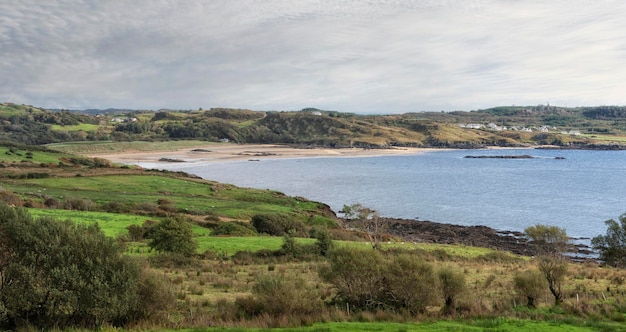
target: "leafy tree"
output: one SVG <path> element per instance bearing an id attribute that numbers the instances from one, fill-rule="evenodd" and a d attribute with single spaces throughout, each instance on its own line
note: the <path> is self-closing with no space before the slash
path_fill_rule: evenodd
<path id="1" fill-rule="evenodd" d="M 534 243 L 538 248 L 541 254 L 557 255 L 566 250 L 569 240 L 565 229 L 553 226 L 538 224 L 537 225 L 531 226 L 525 229 L 526 234 Z"/>
<path id="2" fill-rule="evenodd" d="M 562 256 L 541 256 L 539 259 L 539 269 L 543 274 L 548 284 L 548 288 L 554 297 L 555 305 L 559 305 L 563 300 L 562 284 L 567 273 L 567 263 Z"/>
<path id="3" fill-rule="evenodd" d="M 317 248 L 320 255 L 325 256 L 333 249 L 334 245 L 330 234 L 326 228 L 319 227 L 314 229 L 314 232 L 312 237 L 316 238 L 315 244 Z"/>
<path id="4" fill-rule="evenodd" d="M 626 214 L 622 214 L 619 218 L 619 223 L 613 219 L 605 221 L 607 228 L 606 235 L 600 235 L 593 238 L 591 242 L 594 249 L 598 250 L 600 254 L 600 259 L 609 265 L 616 267 L 626 267 Z"/>
<path id="5" fill-rule="evenodd" d="M 538 247 L 539 253 L 539 269 L 547 282 L 550 291 L 554 297 L 555 301 L 555 305 L 559 305 L 562 301 L 563 296 L 562 289 L 562 284 L 567 273 L 567 262 L 561 253 L 566 250 L 569 239 L 564 229 L 554 226 L 548 226 L 539 224 L 525 229 L 525 232 L 533 241 Z"/>
<path id="6" fill-rule="evenodd" d="M 197 248 L 197 244 L 195 240 L 191 225 L 188 221 L 181 217 L 167 217 L 151 228 L 147 237 L 150 241 L 149 244 L 150 248 L 159 252 L 180 254 L 184 256 L 189 257 L 195 254 Z"/>
<path id="7" fill-rule="evenodd" d="M 143 270 L 135 261 L 124 255 L 115 241 L 105 236 L 97 226 L 78 225 L 68 221 L 60 221 L 50 218 L 33 219 L 25 210 L 11 208 L 3 204 L 0 208 L 0 306 L 2 310 L 0 317 L 1 324 L 9 328 L 30 325 L 40 328 L 77 326 L 96 327 L 105 324 L 119 325 L 152 313 L 142 312 L 141 307 L 146 298 L 140 293 Z M 151 288 L 153 292 L 160 292 L 161 288 Z"/>
<path id="8" fill-rule="evenodd" d="M 346 219 L 350 221 L 349 225 L 353 225 L 362 232 L 367 234 L 368 238 L 374 249 L 380 250 L 381 248 L 383 237 L 385 234 L 389 225 L 379 215 L 376 211 L 358 204 L 344 205 L 343 210 Z"/>
<path id="9" fill-rule="evenodd" d="M 456 311 L 456 301 L 461 294 L 465 291 L 466 283 L 464 275 L 456 271 L 449 267 L 445 267 L 438 271 L 438 277 L 440 286 L 440 290 L 444 300 L 444 304 L 443 311 L 446 313 L 451 314 Z"/>
<path id="10" fill-rule="evenodd" d="M 546 281 L 543 275 L 539 271 L 535 270 L 528 270 L 514 276 L 514 287 L 517 293 L 522 296 L 526 297 L 527 301 L 527 306 L 531 308 L 535 308 L 535 302 L 544 292 L 546 285 Z"/>

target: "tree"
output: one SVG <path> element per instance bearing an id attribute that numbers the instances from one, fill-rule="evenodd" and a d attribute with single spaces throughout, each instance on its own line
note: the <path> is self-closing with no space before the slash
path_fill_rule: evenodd
<path id="1" fill-rule="evenodd" d="M 599 251 L 600 255 L 599 258 L 607 264 L 616 267 L 626 267 L 626 214 L 622 214 L 619 218 L 619 223 L 613 219 L 605 221 L 607 228 L 606 235 L 600 235 L 593 238 L 591 242 L 593 248 Z"/>
<path id="2" fill-rule="evenodd" d="M 344 205 L 342 212 L 343 211 L 345 218 L 349 220 L 351 225 L 353 225 L 362 232 L 366 234 L 374 249 L 380 250 L 383 238 L 389 225 L 384 219 L 379 216 L 378 212 L 369 208 L 363 206 L 357 203 L 358 204 Z"/>
<path id="3" fill-rule="evenodd" d="M 539 271 L 535 270 L 528 270 L 514 276 L 514 287 L 517 293 L 522 296 L 526 297 L 527 301 L 527 306 L 531 308 L 535 308 L 535 301 L 544 293 L 546 285 L 546 281 L 543 275 Z"/>
<path id="4" fill-rule="evenodd" d="M 322 227 L 317 227 L 319 228 L 314 228 L 314 233 L 312 237 L 316 238 L 315 244 L 317 248 L 320 255 L 325 257 L 333 249 L 334 245 L 331 237 L 329 232 L 326 228 Z"/>
<path id="5" fill-rule="evenodd" d="M 121 325 L 149 312 L 141 311 L 146 295 L 162 290 L 157 288 L 147 292 L 141 288 L 143 271 L 136 261 L 122 254 L 122 250 L 114 240 L 105 236 L 96 225 L 82 225 L 50 218 L 33 219 L 25 210 L 13 208 L 0 204 L 0 309 L 0 323 L 9 328 L 31 325 L 38 328 L 60 328 L 72 326 L 93 328 L 106 324 Z"/>
<path id="6" fill-rule="evenodd" d="M 554 226 L 548 226 L 539 224 L 525 229 L 527 236 L 532 239 L 535 244 L 538 248 L 539 256 L 539 269 L 546 280 L 550 291 L 554 297 L 555 301 L 555 305 L 559 305 L 562 301 L 563 295 L 561 288 L 567 272 L 567 262 L 561 253 L 566 250 L 569 239 L 564 229 Z"/>
<path id="7" fill-rule="evenodd" d="M 461 294 L 465 291 L 466 284 L 464 275 L 456 271 L 449 267 L 445 267 L 438 271 L 438 276 L 441 294 L 443 295 L 444 303 L 443 312 L 449 314 L 453 314 L 456 310 L 456 301 Z"/>
<path id="8" fill-rule="evenodd" d="M 562 301 L 563 297 L 562 288 L 562 284 L 567 273 L 567 263 L 562 256 L 541 256 L 539 259 L 539 269 L 543 274 L 548 284 L 548 288 L 554 297 L 555 305 L 559 305 Z"/>
<path id="9" fill-rule="evenodd" d="M 565 229 L 553 226 L 538 224 L 537 225 L 531 226 L 525 229 L 526 234 L 533 242 L 537 247 L 540 253 L 541 254 L 558 255 L 567 249 L 569 238 L 566 233 Z"/>
<path id="10" fill-rule="evenodd" d="M 159 252 L 174 253 L 189 257 L 195 254 L 197 247 L 192 228 L 188 221 L 181 217 L 167 217 L 151 228 L 146 236 L 150 240 L 149 244 L 150 248 Z"/>

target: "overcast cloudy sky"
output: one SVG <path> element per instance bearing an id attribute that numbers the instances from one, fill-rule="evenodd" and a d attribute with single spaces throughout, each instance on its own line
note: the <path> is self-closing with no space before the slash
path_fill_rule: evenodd
<path id="1" fill-rule="evenodd" d="M 626 0 L 418 0 L 412 1 L 288 0 L 0 0 L 0 100 L 51 108 L 81 108 L 190 109 L 217 107 L 247 108 L 257 110 L 297 110 L 307 107 L 358 113 L 400 113 L 417 111 L 470 110 L 502 105 L 529 105 L 546 104 L 567 106 L 626 105 Z"/>

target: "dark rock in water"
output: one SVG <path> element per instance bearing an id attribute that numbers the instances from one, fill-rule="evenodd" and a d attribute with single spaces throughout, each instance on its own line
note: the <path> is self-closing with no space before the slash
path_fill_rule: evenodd
<path id="1" fill-rule="evenodd" d="M 500 155 L 496 156 L 486 155 L 482 155 L 476 156 L 468 155 L 464 157 L 466 158 L 481 159 L 531 159 L 536 158 L 530 155 Z"/>
<path id="2" fill-rule="evenodd" d="M 164 162 L 185 162 L 185 161 L 181 159 L 170 158 L 162 157 L 164 158 L 160 158 L 159 161 Z"/>
<path id="3" fill-rule="evenodd" d="M 488 155 L 480 155 L 476 156 L 470 155 L 468 155 L 463 158 L 478 159 L 533 159 L 537 158 L 531 155 L 498 155 L 494 156 Z M 556 157 L 553 159 L 558 160 L 562 160 L 566 158 L 562 157 Z"/>

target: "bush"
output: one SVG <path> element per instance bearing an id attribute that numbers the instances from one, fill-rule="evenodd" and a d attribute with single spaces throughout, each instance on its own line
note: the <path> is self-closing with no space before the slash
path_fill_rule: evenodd
<path id="1" fill-rule="evenodd" d="M 514 286 L 517 293 L 521 296 L 526 297 L 527 301 L 527 306 L 531 308 L 535 308 L 535 301 L 543 295 L 547 286 L 546 280 L 545 280 L 543 275 L 539 271 L 535 270 L 528 270 L 521 273 L 515 275 L 514 280 Z"/>
<path id="2" fill-rule="evenodd" d="M 181 217 L 168 217 L 149 229 L 147 236 L 151 240 L 149 243 L 150 248 L 158 252 L 173 253 L 182 255 L 188 257 L 194 255 L 197 248 L 197 244 L 195 240 L 191 225 L 188 221 Z"/>
<path id="3" fill-rule="evenodd" d="M 61 328 L 73 326 L 91 328 L 106 324 L 119 325 L 133 321 L 147 300 L 141 292 L 142 268 L 136 261 L 124 255 L 114 240 L 105 236 L 97 226 L 78 225 L 68 221 L 60 221 L 50 218 L 33 219 L 25 210 L 11 208 L 0 204 L 0 273 L 3 279 L 0 289 L 0 306 L 3 312 L 2 325 L 11 328 L 29 325 L 38 328 Z M 161 293 L 164 289 L 151 285 L 154 292 Z M 144 312 L 147 317 L 152 312 Z"/>
<path id="4" fill-rule="evenodd" d="M 320 270 L 321 277 L 326 281 L 332 284 L 336 291 L 336 300 L 344 303 L 348 303 L 355 307 L 363 309 L 371 309 L 377 307 L 383 297 L 382 295 L 383 285 L 383 270 L 384 260 L 382 255 L 377 251 L 366 250 L 353 248 L 343 248 L 333 250 L 329 255 L 329 267 Z"/>
<path id="5" fill-rule="evenodd" d="M 282 236 L 288 233 L 294 236 L 304 237 L 307 236 L 305 223 L 293 219 L 290 216 L 281 214 L 259 214 L 252 217 L 251 222 L 258 233 L 263 233 L 274 236 Z"/>
<path id="6" fill-rule="evenodd" d="M 438 273 L 438 277 L 440 286 L 440 290 L 444 300 L 444 305 L 443 309 L 444 313 L 451 314 L 456 313 L 456 301 L 461 294 L 465 291 L 466 285 L 464 275 L 455 270 L 450 267 L 443 267 Z"/>
<path id="7" fill-rule="evenodd" d="M 436 303 L 436 293 L 434 290 L 437 284 L 436 276 L 431 265 L 412 255 L 403 254 L 398 256 L 387 264 L 384 274 L 386 299 L 386 302 L 398 309 L 406 310 L 413 314 L 423 312 L 427 306 L 432 305 Z"/>
<path id="8" fill-rule="evenodd" d="M 333 250 L 329 254 L 329 266 L 321 270 L 320 274 L 324 280 L 331 283 L 336 291 L 336 301 L 350 304 L 354 308 L 368 310 L 385 308 L 397 311 L 407 311 L 413 314 L 423 312 L 427 306 L 435 304 L 437 296 L 437 278 L 431 265 L 423 261 L 414 255 L 405 254 L 384 256 L 378 251 L 346 248 Z"/>
<path id="9" fill-rule="evenodd" d="M 94 210 L 95 206 L 94 202 L 88 199 L 79 198 L 73 197 L 67 197 L 64 203 L 63 208 L 69 210 L 90 211 Z"/>
<path id="10" fill-rule="evenodd" d="M 334 244 L 331 238 L 330 234 L 326 228 L 318 228 L 313 229 L 311 233 L 311 237 L 316 238 L 315 244 L 317 248 L 318 253 L 322 256 L 326 256 L 333 248 Z"/>
<path id="11" fill-rule="evenodd" d="M 212 230 L 211 235 L 218 236 L 253 236 L 257 235 L 257 232 L 253 226 L 247 223 L 241 222 L 224 222 L 218 224 L 216 228 Z"/>
<path id="12" fill-rule="evenodd" d="M 150 230 L 159 222 L 152 220 L 146 220 L 141 226 L 139 225 L 133 224 L 126 227 L 130 240 L 135 241 L 140 241 L 148 237 Z"/>
<path id="13" fill-rule="evenodd" d="M 301 278 L 290 280 L 277 276 L 262 276 L 253 287 L 252 292 L 256 300 L 260 305 L 260 311 L 273 316 L 286 315 L 311 314 L 322 310 L 322 302 L 318 293 Z"/>

